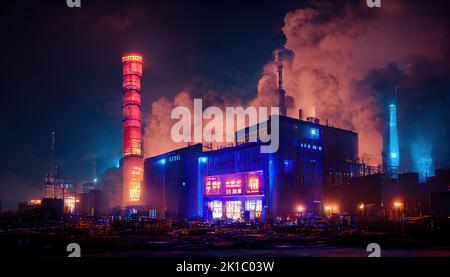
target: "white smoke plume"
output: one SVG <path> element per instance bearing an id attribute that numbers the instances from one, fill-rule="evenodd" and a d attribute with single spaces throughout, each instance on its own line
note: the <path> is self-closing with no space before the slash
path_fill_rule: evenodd
<path id="1" fill-rule="evenodd" d="M 304 116 L 317 116 L 323 121 L 328 120 L 331 125 L 359 132 L 360 155 L 366 157 L 365 162 L 375 165 L 381 163 L 383 119 L 381 115 L 383 110 L 382 95 L 366 77 L 373 71 L 381 70 L 392 63 L 397 64 L 404 74 L 408 74 L 408 66 L 414 57 L 422 56 L 431 61 L 446 58 L 446 45 L 435 43 L 446 39 L 448 28 L 439 24 L 430 16 L 424 16 L 420 8 L 411 2 L 393 1 L 384 1 L 381 9 L 368 9 L 364 1 L 360 3 L 321 2 L 313 7 L 295 10 L 286 15 L 283 30 L 286 40 L 285 47 L 293 51 L 295 55 L 293 60 L 284 65 L 284 87 L 287 93 L 288 116 L 297 117 L 299 108 L 304 110 Z M 170 118 L 170 112 L 176 105 L 192 106 L 192 98 L 188 92 L 182 92 L 172 101 L 162 98 L 153 103 L 147 122 L 145 141 L 147 157 L 185 146 L 174 144 L 170 137 L 170 130 L 174 122 Z M 245 105 L 264 106 L 276 106 L 277 98 L 274 92 L 277 86 L 277 65 L 272 61 L 265 65 L 258 86 L 258 95 Z M 227 102 L 213 97 L 206 102 L 220 107 L 240 101 Z M 208 95 L 203 95 L 202 99 L 208 99 Z"/>

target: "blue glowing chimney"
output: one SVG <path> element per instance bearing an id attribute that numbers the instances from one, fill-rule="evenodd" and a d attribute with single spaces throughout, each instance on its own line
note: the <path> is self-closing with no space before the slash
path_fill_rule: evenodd
<path id="1" fill-rule="evenodd" d="M 397 122 L 397 108 L 395 104 L 391 104 L 389 107 L 390 114 L 389 129 L 389 150 L 388 165 L 388 169 L 391 170 L 395 171 L 399 168 L 400 162 L 399 164 L 400 159 L 399 150 L 398 133 Z"/>

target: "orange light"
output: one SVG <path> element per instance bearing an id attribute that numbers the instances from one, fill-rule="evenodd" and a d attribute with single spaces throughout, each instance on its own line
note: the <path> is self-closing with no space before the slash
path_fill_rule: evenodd
<path id="1" fill-rule="evenodd" d="M 138 62 L 142 63 L 143 61 L 143 57 L 141 55 L 135 54 L 127 54 L 122 57 L 122 61 L 123 63 L 128 62 Z"/>
<path id="2" fill-rule="evenodd" d="M 362 210 L 366 207 L 365 206 L 364 204 L 360 204 L 359 208 Z"/>
<path id="3" fill-rule="evenodd" d="M 330 210 L 333 208 L 329 206 L 325 206 L 325 210 L 329 211 Z"/>
<path id="4" fill-rule="evenodd" d="M 300 206 L 297 208 L 298 212 L 303 212 L 304 211 L 304 207 L 302 206 Z"/>
<path id="5" fill-rule="evenodd" d="M 400 202 L 395 202 L 394 205 L 394 207 L 399 208 L 404 204 Z"/>
<path id="6" fill-rule="evenodd" d="M 40 200 L 32 200 L 30 201 L 31 205 L 35 205 L 36 206 L 41 205 L 42 201 Z"/>

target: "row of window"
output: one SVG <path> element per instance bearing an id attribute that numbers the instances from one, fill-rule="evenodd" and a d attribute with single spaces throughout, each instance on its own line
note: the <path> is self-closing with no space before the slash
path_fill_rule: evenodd
<path id="1" fill-rule="evenodd" d="M 177 155 L 169 157 L 169 162 L 173 162 L 181 160 L 181 156 L 180 155 Z"/>
<path id="2" fill-rule="evenodd" d="M 245 201 L 237 200 L 227 201 L 215 200 L 208 203 L 208 208 L 210 212 L 213 219 L 224 219 L 239 220 L 245 217 L 245 212 L 249 213 L 248 214 L 249 219 L 257 219 L 262 217 L 262 200 L 251 200 Z"/>
<path id="3" fill-rule="evenodd" d="M 313 150 L 322 151 L 324 147 L 316 145 L 312 144 L 305 143 L 301 143 L 300 146 L 301 148 Z"/>
<path id="4" fill-rule="evenodd" d="M 261 188 L 260 181 L 258 177 L 249 177 L 245 187 L 240 179 L 232 180 L 225 181 L 225 185 L 226 186 L 222 187 L 222 182 L 218 180 L 206 180 L 205 185 L 205 192 L 204 190 L 205 195 L 223 195 L 222 188 L 226 195 L 238 195 L 243 194 L 245 188 L 245 193 L 250 194 L 259 193 Z"/>

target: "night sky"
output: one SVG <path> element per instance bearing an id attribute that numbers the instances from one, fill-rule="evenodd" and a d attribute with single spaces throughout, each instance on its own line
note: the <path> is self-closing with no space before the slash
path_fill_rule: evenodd
<path id="1" fill-rule="evenodd" d="M 32 196 L 39 196 L 49 159 L 50 132 L 56 131 L 56 155 L 61 175 L 78 183 L 90 178 L 92 174 L 90 155 L 96 154 L 99 175 L 112 167 L 117 167 L 121 152 L 121 55 L 128 51 L 138 51 L 144 55 L 143 102 L 144 115 L 150 112 L 151 103 L 163 96 L 171 98 L 187 87 L 195 85 L 199 92 L 210 90 L 234 93 L 235 97 L 247 100 L 255 97 L 264 65 L 272 59 L 272 50 L 285 44 L 285 37 L 282 31 L 285 16 L 288 12 L 304 7 L 304 1 L 226 1 L 82 0 L 82 9 L 69 9 L 64 0 L 40 1 L 13 0 L 2 3 L 0 22 L 2 63 L 0 105 L 0 139 L 2 150 L 0 157 L 0 198 L 4 207 L 16 207 L 16 202 Z M 448 103 L 448 65 L 443 74 L 432 75 L 421 84 L 435 86 L 437 93 L 432 96 L 432 102 L 439 101 L 439 97 L 446 97 L 441 105 Z M 440 108 L 440 113 L 432 116 L 445 118 L 444 123 L 448 125 L 449 112 Z M 448 126 L 441 140 L 448 154 Z M 383 86 L 382 73 L 375 72 L 370 76 Z M 425 4 L 424 9 L 428 15 L 434 11 Z M 415 102 L 409 105 L 420 109 Z"/>
<path id="2" fill-rule="evenodd" d="M 205 87 L 222 90 L 238 87 L 243 94 L 238 97 L 254 97 L 263 65 L 270 59 L 273 49 L 283 44 L 284 40 L 281 29 L 285 12 L 302 7 L 302 1 L 285 1 L 281 6 L 274 2 L 256 1 L 153 1 L 84 0 L 80 9 L 68 9 L 64 0 L 44 1 L 28 1 L 16 0 L 2 3 L 0 23 L 2 65 L 0 135 L 2 150 L 0 157 L 0 183 L 4 208 L 7 204 L 4 193 L 10 193 L 12 188 L 18 191 L 12 195 L 17 198 L 26 190 L 36 194 L 41 187 L 45 170 L 49 163 L 49 144 L 51 131 L 56 131 L 56 155 L 62 176 L 78 182 L 92 177 L 90 153 L 97 155 L 99 173 L 117 165 L 121 152 L 121 55 L 127 51 L 139 51 L 145 56 L 145 68 L 143 82 L 143 109 L 146 114 L 152 102 L 163 95 L 171 97 L 193 82 L 202 82 Z"/>

